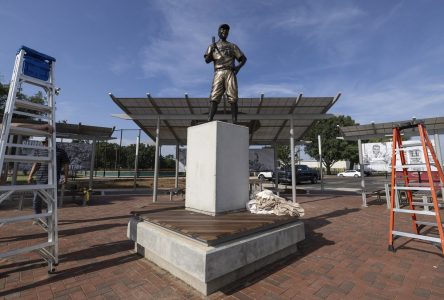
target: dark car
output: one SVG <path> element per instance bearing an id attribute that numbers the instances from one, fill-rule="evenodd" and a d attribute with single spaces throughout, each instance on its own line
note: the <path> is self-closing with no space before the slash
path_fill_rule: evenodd
<path id="1" fill-rule="evenodd" d="M 305 181 L 309 181 L 312 183 L 317 183 L 319 178 L 319 173 L 315 170 L 310 169 L 308 166 L 304 165 L 295 165 L 296 175 L 296 183 L 304 182 Z M 290 184 L 292 183 L 292 180 L 291 169 L 284 169 L 286 170 L 280 170 L 278 173 L 279 175 L 278 179 L 279 183 L 283 183 Z M 275 180 L 274 173 L 273 176 L 272 180 L 274 181 Z"/>

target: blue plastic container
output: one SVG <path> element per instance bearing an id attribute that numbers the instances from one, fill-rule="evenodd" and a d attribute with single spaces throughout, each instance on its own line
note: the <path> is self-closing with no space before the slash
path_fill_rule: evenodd
<path id="1" fill-rule="evenodd" d="M 49 79 L 49 75 L 50 67 L 49 63 L 45 61 L 38 60 L 32 57 L 25 57 L 23 65 L 23 73 L 28 76 L 42 80 L 46 81 Z"/>
<path id="2" fill-rule="evenodd" d="M 21 46 L 20 50 L 25 50 L 24 60 L 23 67 L 23 74 L 35 78 L 45 81 L 49 79 L 50 68 L 53 61 L 55 61 L 55 58 L 38 52 L 32 49 L 25 46 Z"/>

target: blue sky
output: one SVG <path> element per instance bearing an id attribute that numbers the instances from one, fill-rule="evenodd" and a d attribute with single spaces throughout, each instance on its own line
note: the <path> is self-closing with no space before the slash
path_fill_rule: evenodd
<path id="1" fill-rule="evenodd" d="M 113 118 L 111 114 L 121 112 L 108 96 L 109 91 L 119 97 L 144 97 L 148 91 L 154 97 L 182 97 L 186 92 L 191 97 L 208 97 L 212 75 L 212 67 L 204 63 L 203 54 L 220 24 L 227 23 L 232 27 L 228 40 L 238 44 L 249 60 L 238 76 L 240 97 L 257 97 L 263 92 L 266 97 L 295 96 L 301 93 L 307 96 L 334 96 L 340 91 L 343 95 L 330 112 L 349 115 L 362 124 L 373 121 L 380 122 L 427 117 L 444 116 L 444 34 L 443 1 L 436 0 L 376 1 L 313 1 L 215 1 L 211 0 L 177 1 L 154 0 L 114 1 L 0 0 L 0 80 L 4 83 L 10 80 L 16 51 L 22 44 L 57 58 L 57 85 L 63 90 L 58 99 L 57 119 L 70 122 L 121 128 L 137 128 L 133 123 Z M 130 142 L 135 140 L 128 132 L 124 138 Z"/>

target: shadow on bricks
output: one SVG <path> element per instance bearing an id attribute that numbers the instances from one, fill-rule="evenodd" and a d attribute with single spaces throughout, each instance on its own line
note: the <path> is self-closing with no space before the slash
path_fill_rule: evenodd
<path id="1" fill-rule="evenodd" d="M 97 231 L 101 231 L 110 229 L 116 227 L 126 227 L 128 224 L 117 223 L 113 224 L 102 224 L 94 225 L 86 227 L 69 229 L 64 229 L 59 231 L 59 237 L 68 237 L 81 234 Z M 47 233 L 39 233 L 35 234 L 31 234 L 27 235 L 15 236 L 4 237 L 0 238 L 0 242 L 14 242 L 28 240 L 43 238 L 47 237 Z"/>
<path id="2" fill-rule="evenodd" d="M 31 283 L 31 284 L 22 286 L 4 291 L 0 291 L 0 297 L 2 297 L 24 291 L 29 289 L 33 289 L 38 287 L 47 285 L 52 283 L 59 282 L 66 279 L 72 278 L 94 272 L 124 264 L 137 260 L 141 259 L 141 257 L 134 253 L 121 256 L 85 265 L 78 266 L 58 271 L 53 275 L 45 279 Z"/>
<path id="3" fill-rule="evenodd" d="M 298 252 L 288 256 L 241 279 L 236 283 L 230 285 L 220 290 L 226 295 L 231 295 L 236 293 L 247 287 L 256 283 L 264 279 L 286 267 L 294 263 L 300 259 L 321 248 L 326 246 L 330 246 L 336 244 L 332 241 L 324 238 L 323 234 L 315 232 L 315 230 L 321 227 L 326 226 L 331 223 L 330 219 L 353 213 L 360 211 L 361 210 L 356 208 L 350 209 L 347 208 L 335 211 L 311 218 L 303 219 L 305 227 L 305 232 L 306 236 L 304 240 L 297 244 Z"/>
<path id="4" fill-rule="evenodd" d="M 98 258 L 103 256 L 107 256 L 116 254 L 120 252 L 129 251 L 133 250 L 134 246 L 133 242 L 129 240 L 123 240 L 121 241 L 115 242 L 99 245 L 95 245 L 91 247 L 77 251 L 73 251 L 59 256 L 59 263 L 65 263 L 71 261 L 75 261 L 93 259 Z M 39 268 L 46 265 L 46 263 L 40 259 L 36 259 L 34 260 L 28 260 L 19 262 L 15 262 L 10 264 L 4 265 L 0 265 L 0 271 L 2 268 L 10 271 L 1 272 L 1 276 L 6 276 L 10 273 L 20 272 L 34 269 Z M 88 269 L 88 266 L 84 267 Z"/>

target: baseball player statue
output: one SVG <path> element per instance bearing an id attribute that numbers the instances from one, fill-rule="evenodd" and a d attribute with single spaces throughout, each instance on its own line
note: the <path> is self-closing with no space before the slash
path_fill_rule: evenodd
<path id="1" fill-rule="evenodd" d="M 236 75 L 246 62 L 247 58 L 239 48 L 234 44 L 227 41 L 230 28 L 226 23 L 219 26 L 218 33 L 219 41 L 215 42 L 214 36 L 212 43 L 208 48 L 204 56 L 206 63 L 214 62 L 214 74 L 210 99 L 210 109 L 208 119 L 208 121 L 212 121 L 222 97 L 225 92 L 227 100 L 231 107 L 232 119 L 233 123 L 237 123 L 237 112 L 238 88 Z M 235 60 L 238 60 L 238 66 L 235 65 Z"/>

